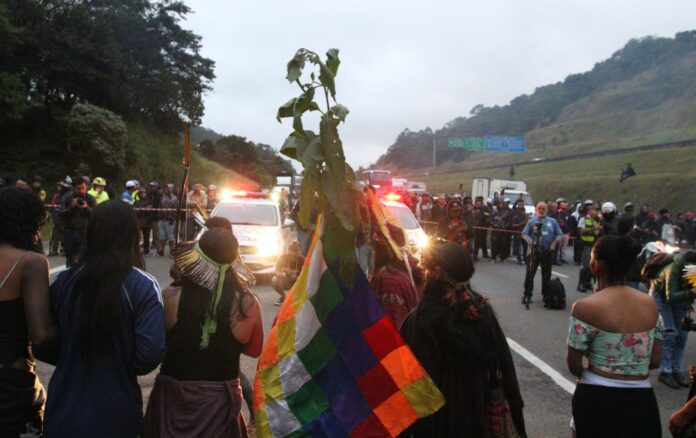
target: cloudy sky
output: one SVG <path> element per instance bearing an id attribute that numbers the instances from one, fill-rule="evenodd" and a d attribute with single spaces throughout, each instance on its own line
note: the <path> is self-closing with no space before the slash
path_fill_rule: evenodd
<path id="1" fill-rule="evenodd" d="M 652 35 L 673 37 L 677 31 L 696 29 L 696 2 L 688 0 L 507 0 L 394 1 L 388 0 L 319 1 L 315 0 L 186 0 L 194 12 L 183 25 L 202 36 L 203 55 L 216 61 L 216 78 L 212 91 L 205 98 L 206 110 L 203 125 L 224 134 L 235 134 L 279 148 L 291 130 L 291 122 L 277 123 L 274 117 L 278 106 L 297 94 L 298 89 L 285 80 L 285 65 L 299 47 L 303 47 L 323 54 L 331 47 L 339 48 L 342 63 L 337 79 L 337 100 L 352 111 L 341 131 L 348 161 L 356 167 L 374 162 L 404 129 L 438 128 L 457 116 L 466 115 L 475 104 L 503 105 L 520 94 L 533 92 L 534 87 L 563 80 L 569 74 L 587 71 L 598 61 L 608 58 L 631 38 Z"/>

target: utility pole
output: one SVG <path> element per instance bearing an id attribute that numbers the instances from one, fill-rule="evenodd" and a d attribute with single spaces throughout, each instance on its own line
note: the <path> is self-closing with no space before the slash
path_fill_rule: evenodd
<path id="1" fill-rule="evenodd" d="M 437 139 L 433 138 L 433 154 L 432 171 L 432 175 L 435 175 L 436 163 L 436 140 Z"/>

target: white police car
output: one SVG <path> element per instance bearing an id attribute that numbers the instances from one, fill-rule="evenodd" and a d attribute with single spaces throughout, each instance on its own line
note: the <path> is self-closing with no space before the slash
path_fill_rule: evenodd
<path id="1" fill-rule="evenodd" d="M 417 219 L 411 210 L 404 203 L 383 199 L 380 201 L 397 220 L 398 220 L 406 235 L 407 242 L 411 253 L 419 258 L 421 251 L 427 247 L 429 243 L 429 238 L 420 225 Z"/>
<path id="2" fill-rule="evenodd" d="M 223 217 L 231 222 L 234 234 L 239 243 L 239 253 L 243 261 L 254 274 L 269 274 L 274 272 L 276 263 L 286 246 L 286 234 L 283 227 L 292 226 L 292 221 L 283 219 L 278 203 L 268 199 L 261 199 L 250 197 L 223 196 L 223 199 L 218 203 L 211 213 L 210 217 Z"/>

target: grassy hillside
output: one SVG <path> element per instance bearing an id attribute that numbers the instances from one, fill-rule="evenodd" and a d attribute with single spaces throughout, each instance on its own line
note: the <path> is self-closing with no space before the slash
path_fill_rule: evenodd
<path id="1" fill-rule="evenodd" d="M 565 81 L 537 88 L 533 94 L 520 96 L 504 107 L 474 108 L 470 117 L 458 117 L 439 130 L 405 131 L 380 159 L 377 166 L 389 168 L 396 175 L 424 175 L 431 172 L 432 140 L 436 138 L 438 163 L 435 177 L 414 176 L 408 179 L 427 181 L 433 190 L 452 192 L 462 183 L 469 191 L 473 176 L 508 178 L 508 167 L 511 163 L 685 140 L 696 139 L 696 32 L 684 32 L 671 39 L 649 38 L 633 40 L 607 60 L 599 63 L 589 72 L 569 76 Z M 675 210 L 696 209 L 696 197 L 685 189 L 696 184 L 696 148 L 689 148 L 627 154 L 607 157 L 517 166 L 515 179 L 527 179 L 534 199 L 550 199 L 555 197 L 606 199 L 622 204 L 627 201 L 648 202 L 659 208 L 664 206 Z M 484 135 L 489 134 L 527 136 L 527 152 L 519 154 L 469 152 L 447 148 L 447 138 Z M 629 161 L 639 175 L 619 184 L 620 169 Z M 499 169 L 483 171 L 477 169 L 496 165 L 505 166 Z"/>
<path id="2" fill-rule="evenodd" d="M 696 150 L 690 148 L 626 154 L 617 156 L 517 166 L 515 179 L 527 180 L 530 192 L 535 200 L 554 199 L 562 195 L 570 200 L 591 198 L 596 201 L 604 200 L 614 201 L 619 207 L 628 201 L 635 203 L 649 203 L 657 209 L 667 207 L 675 211 L 683 211 L 696 208 L 696 198 L 691 189 L 696 186 Z M 466 192 L 471 192 L 472 177 L 509 178 L 507 169 L 499 169 L 479 171 L 472 167 L 460 173 L 413 178 L 426 182 L 431 192 L 455 192 L 462 183 Z M 637 175 L 619 184 L 620 169 L 627 161 L 632 163 Z"/>
<path id="3" fill-rule="evenodd" d="M 128 174 L 123 176 L 125 180 L 133 178 L 145 180 L 171 181 L 179 185 L 183 176 L 182 155 L 182 143 L 178 136 L 173 135 L 169 136 L 157 132 L 144 126 L 130 125 L 128 129 L 128 152 L 127 156 L 128 166 Z M 199 181 L 206 184 L 215 184 L 219 186 L 232 186 L 249 190 L 255 190 L 259 187 L 257 183 L 239 174 L 203 157 L 196 150 L 192 150 L 192 160 L 190 169 L 190 181 Z"/>

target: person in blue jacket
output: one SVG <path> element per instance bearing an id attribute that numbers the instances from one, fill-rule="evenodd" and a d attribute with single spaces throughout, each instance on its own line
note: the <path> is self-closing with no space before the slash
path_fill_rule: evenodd
<path id="1" fill-rule="evenodd" d="M 142 397 L 136 376 L 147 374 L 159 365 L 165 354 L 165 324 L 162 295 L 156 279 L 142 269 L 144 264 L 138 245 L 138 223 L 131 206 L 120 201 L 107 201 L 94 208 L 87 224 L 86 254 L 80 264 L 60 274 L 50 288 L 52 315 L 59 328 L 60 342 L 58 351 L 38 353 L 41 359 L 57 365 L 49 386 L 45 422 L 45 437 L 136 437 L 142 433 Z"/>

